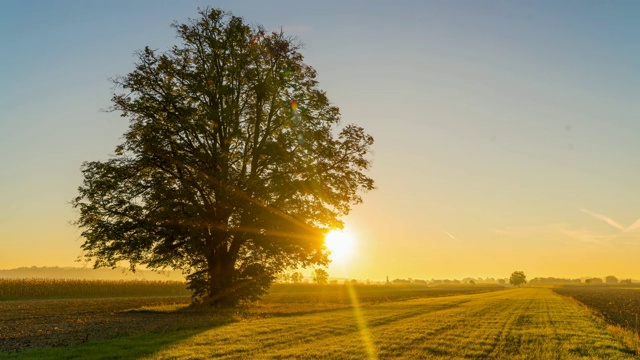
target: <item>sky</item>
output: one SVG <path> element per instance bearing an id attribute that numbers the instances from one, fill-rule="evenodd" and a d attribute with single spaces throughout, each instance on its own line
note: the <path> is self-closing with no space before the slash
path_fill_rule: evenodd
<path id="1" fill-rule="evenodd" d="M 516 2 L 494 1 L 164 1 L 0 0 L 0 269 L 28 266 L 79 266 L 81 232 L 70 223 L 78 216 L 69 204 L 82 180 L 80 168 L 83 161 L 107 160 L 127 128 L 127 120 L 108 110 L 113 87 L 109 79 L 133 71 L 136 51 L 146 46 L 162 50 L 179 43 L 170 24 L 197 17 L 197 8 L 211 6 L 229 10 L 251 23 L 285 31 L 303 41 L 305 62 L 318 70 L 320 86 L 341 110 L 343 124 L 360 124 L 375 138 L 370 175 L 378 186 L 344 220 L 355 239 L 353 256 L 329 266 L 330 276 L 362 279 L 507 277 L 515 270 L 523 270 L 530 279 L 537 276 L 575 277 L 611 275 L 640 279 L 640 222 L 640 79 L 640 3 L 636 1 L 546 1 Z"/>

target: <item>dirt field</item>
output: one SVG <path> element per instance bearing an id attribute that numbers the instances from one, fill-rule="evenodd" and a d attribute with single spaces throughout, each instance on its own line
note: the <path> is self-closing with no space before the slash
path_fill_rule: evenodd
<path id="1" fill-rule="evenodd" d="M 553 289 L 555 292 L 562 295 L 571 297 L 582 303 L 601 315 L 609 322 L 627 329 L 632 332 L 637 333 L 640 331 L 640 287 L 636 286 L 627 286 L 623 287 L 611 286 L 566 286 Z"/>
<path id="2" fill-rule="evenodd" d="M 126 312 L 126 310 L 149 306 L 156 306 L 176 304 L 189 304 L 190 297 L 160 297 L 156 298 L 122 298 L 10 301 L 0 302 L 0 350 L 9 352 L 26 349 L 82 343 L 89 340 L 102 339 L 145 331 L 162 331 L 179 328 L 186 323 L 192 324 L 195 318 L 182 314 L 158 314 L 139 312 Z"/>

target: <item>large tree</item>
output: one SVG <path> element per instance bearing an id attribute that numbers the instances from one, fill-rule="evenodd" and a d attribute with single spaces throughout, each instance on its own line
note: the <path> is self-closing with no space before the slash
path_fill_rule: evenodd
<path id="1" fill-rule="evenodd" d="M 526 283 L 526 276 L 523 271 L 514 271 L 511 275 L 509 281 L 510 284 L 514 286 L 519 286 Z"/>
<path id="2" fill-rule="evenodd" d="M 287 268 L 326 264 L 328 260 L 322 238 L 329 229 L 342 227 L 340 218 L 350 211 L 351 206 L 360 202 L 362 191 L 373 189 L 373 180 L 364 173 L 371 165 L 367 157 L 374 139 L 360 127 L 350 124 L 339 129 L 339 111 L 318 86 L 315 70 L 304 63 L 298 44 L 281 31 L 267 32 L 262 27 L 248 25 L 240 18 L 219 9 L 199 10 L 199 17 L 184 24 L 174 24 L 180 43 L 164 53 L 147 48 L 139 52 L 135 70 L 114 80 L 117 89 L 112 99 L 113 109 L 129 120 L 129 128 L 110 160 L 83 163 L 84 180 L 72 204 L 80 212 L 76 223 L 82 230 L 84 255 L 98 267 L 127 263 L 134 270 L 139 265 L 157 269 L 170 268 L 183 270 L 195 295 L 215 305 L 233 304 L 242 299 L 254 298 L 264 292 L 277 274 Z"/>

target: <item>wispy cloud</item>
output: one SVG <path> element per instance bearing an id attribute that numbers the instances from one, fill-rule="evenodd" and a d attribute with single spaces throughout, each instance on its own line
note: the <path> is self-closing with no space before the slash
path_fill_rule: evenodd
<path id="1" fill-rule="evenodd" d="M 515 238 L 540 241 L 545 239 L 552 242 L 560 242 L 569 245 L 579 243 L 590 247 L 597 246 L 606 246 L 617 236 L 610 234 L 604 235 L 581 229 L 572 229 L 568 223 L 551 223 L 533 226 L 525 226 L 505 227 L 497 229 L 493 229 L 494 233 L 511 238 Z"/>
<path id="2" fill-rule="evenodd" d="M 638 219 L 633 223 L 627 227 L 624 226 L 612 219 L 604 215 L 592 212 L 588 210 L 584 209 L 579 209 L 580 211 L 589 215 L 595 218 L 605 222 L 611 226 L 623 232 L 629 232 L 634 231 L 640 228 L 640 219 Z"/>
<path id="3" fill-rule="evenodd" d="M 585 243 L 597 245 L 602 245 L 609 244 L 611 240 L 615 237 L 611 235 L 604 235 L 592 233 L 592 232 L 580 229 L 579 230 L 563 228 L 564 227 L 560 228 L 559 227 L 559 231 L 566 236 L 575 240 L 578 240 Z"/>

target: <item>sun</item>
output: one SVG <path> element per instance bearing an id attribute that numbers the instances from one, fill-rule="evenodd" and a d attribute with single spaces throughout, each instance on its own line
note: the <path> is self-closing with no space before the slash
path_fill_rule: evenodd
<path id="1" fill-rule="evenodd" d="M 346 260 L 352 255 L 354 246 L 354 238 L 352 233 L 346 229 L 342 230 L 335 229 L 331 231 L 325 235 L 325 246 L 331 253 L 329 257 L 333 262 L 341 262 Z"/>

